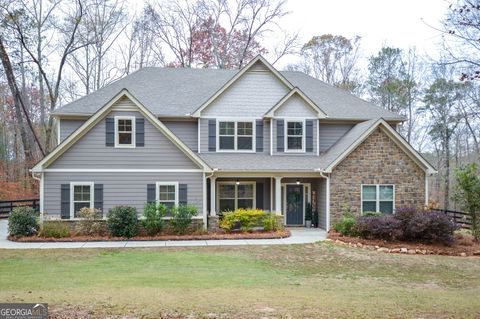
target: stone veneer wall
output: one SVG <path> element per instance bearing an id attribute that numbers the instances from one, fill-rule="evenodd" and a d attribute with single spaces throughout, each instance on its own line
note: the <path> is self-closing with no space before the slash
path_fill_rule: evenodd
<path id="1" fill-rule="evenodd" d="M 361 184 L 395 184 L 395 208 L 410 206 L 422 207 L 425 203 L 425 172 L 384 132 L 379 127 L 331 172 L 330 189 L 330 213 L 332 226 L 341 216 L 344 205 L 349 205 L 352 212 L 356 215 L 360 215 L 361 209 Z"/>

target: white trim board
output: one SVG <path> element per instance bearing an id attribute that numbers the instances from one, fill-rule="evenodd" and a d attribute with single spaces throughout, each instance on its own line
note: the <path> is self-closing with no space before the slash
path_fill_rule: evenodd
<path id="1" fill-rule="evenodd" d="M 195 163 L 201 167 L 204 171 L 209 172 L 211 171 L 210 167 L 195 153 L 178 138 L 174 135 L 172 131 L 165 126 L 161 121 L 146 108 L 126 89 L 122 89 L 119 93 L 94 114 L 73 133 L 71 134 L 50 153 L 40 161 L 32 168 L 32 172 L 39 172 L 46 168 L 73 145 L 108 114 L 114 104 L 123 97 L 129 98 L 138 108 L 140 113 L 148 120 L 175 145 Z"/>
<path id="2" fill-rule="evenodd" d="M 108 168 L 92 169 L 88 168 L 84 169 L 68 169 L 70 168 L 62 169 L 48 169 L 48 168 L 41 171 L 41 172 L 60 173 L 193 173 L 197 173 L 205 172 L 201 169 L 106 169 Z"/>

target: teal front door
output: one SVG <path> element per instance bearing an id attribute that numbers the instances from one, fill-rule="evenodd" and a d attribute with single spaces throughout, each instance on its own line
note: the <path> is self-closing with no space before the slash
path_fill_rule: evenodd
<path id="1" fill-rule="evenodd" d="M 304 223 L 303 217 L 304 209 L 304 185 L 300 184 L 296 184 L 292 185 L 286 184 L 286 224 L 291 226 L 296 225 L 303 225 Z"/>

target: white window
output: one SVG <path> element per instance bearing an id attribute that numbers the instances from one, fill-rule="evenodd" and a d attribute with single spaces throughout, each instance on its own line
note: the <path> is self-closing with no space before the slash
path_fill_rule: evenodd
<path id="1" fill-rule="evenodd" d="M 217 151 L 254 151 L 254 121 L 218 121 L 217 125 L 218 131 Z"/>
<path id="2" fill-rule="evenodd" d="M 87 207 L 93 210 L 94 206 L 94 182 L 70 182 L 70 218 L 75 218 L 79 217 L 78 214 L 81 208 Z"/>
<path id="3" fill-rule="evenodd" d="M 389 185 L 375 184 L 373 185 L 362 185 L 362 189 L 361 193 L 362 199 L 362 212 L 372 211 L 376 212 L 380 212 L 389 214 L 393 213 L 395 208 L 394 201 L 394 185 Z"/>
<path id="4" fill-rule="evenodd" d="M 303 152 L 305 149 L 305 144 L 304 121 L 300 120 L 301 121 L 295 121 L 287 120 L 285 127 L 285 151 Z"/>
<path id="5" fill-rule="evenodd" d="M 255 188 L 256 182 L 217 182 L 218 188 L 218 202 L 217 204 L 220 212 L 228 211 L 232 211 L 238 208 L 256 208 Z"/>
<path id="6" fill-rule="evenodd" d="M 178 206 L 178 182 L 156 182 L 156 199 L 157 203 L 163 204 L 169 209 L 175 206 Z"/>
<path id="7" fill-rule="evenodd" d="M 135 116 L 115 116 L 115 147 L 135 147 Z"/>

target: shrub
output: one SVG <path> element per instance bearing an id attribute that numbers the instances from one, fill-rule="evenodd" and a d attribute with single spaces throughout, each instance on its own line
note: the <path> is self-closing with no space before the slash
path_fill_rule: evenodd
<path id="1" fill-rule="evenodd" d="M 334 224 L 334 230 L 345 236 L 353 235 L 353 231 L 356 221 L 354 217 L 348 216 L 343 216 L 338 222 Z"/>
<path id="2" fill-rule="evenodd" d="M 136 236 L 138 233 L 138 225 L 137 212 L 134 207 L 126 206 L 117 206 L 109 210 L 107 217 L 107 224 L 108 230 L 111 236 L 129 238 Z"/>
<path id="3" fill-rule="evenodd" d="M 456 180 L 454 197 L 459 203 L 461 207 L 470 217 L 472 234 L 478 242 L 480 239 L 480 171 L 478 165 L 475 163 L 470 163 L 463 167 L 455 170 Z"/>
<path id="4" fill-rule="evenodd" d="M 403 236 L 405 240 L 424 240 L 432 242 L 441 242 L 445 244 L 449 244 L 453 242 L 454 238 L 454 231 L 458 228 L 455 224 L 447 215 L 442 212 L 432 211 L 416 211 L 409 220 L 402 221 L 404 232 Z"/>
<path id="5" fill-rule="evenodd" d="M 29 236 L 33 235 L 37 233 L 39 227 L 37 215 L 38 215 L 33 208 L 29 207 L 15 207 L 12 211 L 9 216 L 8 223 L 8 228 L 10 235 L 15 236 Z"/>
<path id="6" fill-rule="evenodd" d="M 354 227 L 354 233 L 361 237 L 366 238 L 371 238 L 389 240 L 393 240 L 402 237 L 401 222 L 392 215 L 383 215 L 383 214 L 379 216 L 362 216 L 358 218 Z"/>
<path id="7" fill-rule="evenodd" d="M 150 236 L 154 236 L 161 232 L 163 228 L 163 218 L 166 214 L 166 206 L 162 204 L 158 204 L 154 202 L 150 202 L 145 204 L 143 214 L 144 219 L 142 219 L 141 223 L 146 233 Z"/>
<path id="8" fill-rule="evenodd" d="M 100 210 L 96 209 L 91 209 L 87 207 L 82 207 L 79 212 L 79 217 L 82 219 L 78 221 L 76 227 L 77 233 L 83 235 L 104 235 L 106 231 L 105 224 L 102 219 L 102 215 Z"/>
<path id="9" fill-rule="evenodd" d="M 244 232 L 252 231 L 254 227 L 261 227 L 266 225 L 262 225 L 266 215 L 266 214 L 263 210 L 257 209 L 245 209 L 241 208 L 231 212 L 225 212 L 219 224 L 220 228 L 230 231 L 237 229 L 239 229 Z"/>
<path id="10" fill-rule="evenodd" d="M 280 230 L 281 225 L 279 225 L 277 218 L 275 214 L 271 212 L 266 212 L 264 215 L 262 223 L 264 231 L 277 231 L 279 228 Z"/>
<path id="11" fill-rule="evenodd" d="M 196 207 L 189 205 L 180 205 L 172 208 L 171 211 L 172 216 L 171 217 L 170 224 L 174 232 L 180 234 L 185 234 L 192 222 L 192 218 L 197 215 L 198 211 L 197 211 Z"/>
<path id="12" fill-rule="evenodd" d="M 454 233 L 454 241 L 460 245 L 466 246 L 470 246 L 474 245 L 475 241 L 475 239 L 471 232 L 466 230 L 459 230 Z"/>
<path id="13" fill-rule="evenodd" d="M 41 227 L 40 230 L 39 235 L 40 237 L 51 238 L 62 238 L 69 237 L 70 235 L 70 229 L 67 223 L 62 221 L 45 221 Z"/>

